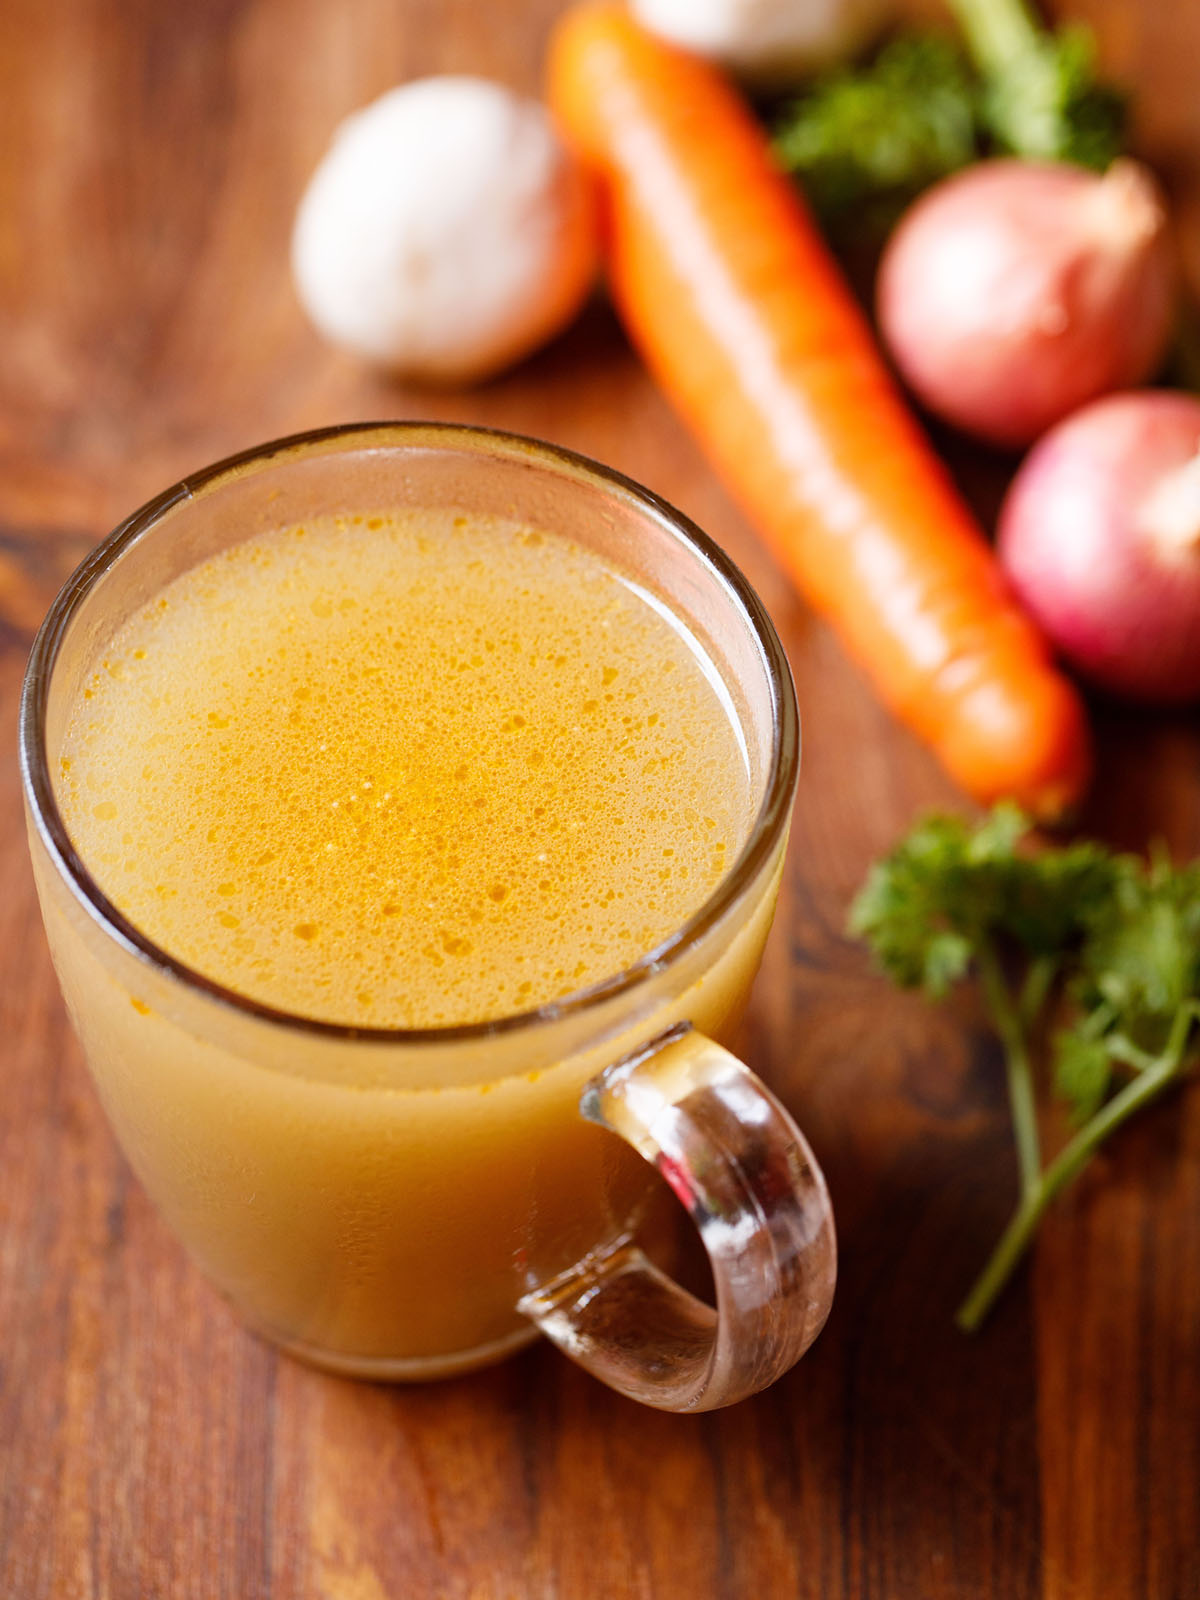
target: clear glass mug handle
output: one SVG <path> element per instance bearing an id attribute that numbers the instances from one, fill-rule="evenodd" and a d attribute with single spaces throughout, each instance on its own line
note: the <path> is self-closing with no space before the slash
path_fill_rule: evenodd
<path id="1" fill-rule="evenodd" d="M 730 1053 L 682 1023 L 605 1069 L 587 1085 L 580 1104 L 581 1115 L 621 1136 L 661 1173 L 694 1220 L 709 1258 L 715 1287 L 715 1310 L 657 1269 L 628 1237 L 525 1294 L 518 1308 L 569 1356 L 613 1389 L 646 1405 L 674 1412 L 699 1412 L 725 1406 L 766 1388 L 794 1364 L 814 1340 L 829 1314 L 836 1278 L 836 1244 L 832 1212 L 823 1176 L 795 1122 L 756 1076 Z"/>

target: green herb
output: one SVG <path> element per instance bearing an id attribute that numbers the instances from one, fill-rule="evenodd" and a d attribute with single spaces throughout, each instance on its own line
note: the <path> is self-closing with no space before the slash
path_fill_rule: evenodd
<path id="1" fill-rule="evenodd" d="M 991 1258 L 957 1314 L 964 1330 L 978 1327 L 1022 1256 L 1050 1202 L 1076 1177 L 1102 1142 L 1134 1113 L 1179 1080 L 1200 1056 L 1200 862 L 1176 869 L 1160 854 L 1149 865 L 1088 842 L 1037 851 L 1028 848 L 1029 823 L 1016 808 L 1001 805 L 975 829 L 958 817 L 932 816 L 919 824 L 892 854 L 872 869 L 851 911 L 850 928 L 869 942 L 880 965 L 897 983 L 939 998 L 973 971 L 1003 1047 L 1020 1177 L 1019 1203 Z M 1038 1124 L 1035 1066 L 1045 1061 L 1055 1091 L 1069 1106 L 1076 1130 L 1052 1159 L 1043 1163 Z M 1058 1030 L 1046 1040 L 1051 1017 L 1062 1019 Z"/>
<path id="2" fill-rule="evenodd" d="M 1103 171 L 1124 147 L 1126 103 L 1124 94 L 1096 77 L 1094 39 L 1087 28 L 1077 25 L 1050 32 L 1040 27 L 1024 0 L 948 0 L 962 27 L 970 52 L 984 83 L 983 123 L 997 148 L 1031 159 L 1068 161 Z"/>
<path id="3" fill-rule="evenodd" d="M 836 68 L 815 84 L 809 94 L 789 108 L 775 137 L 775 151 L 786 169 L 804 178 L 805 191 L 821 214 L 830 218 L 871 206 L 875 219 L 885 226 L 920 190 L 977 158 L 978 89 L 960 47 L 945 33 L 905 33 L 888 42 L 868 66 Z"/>
<path id="4" fill-rule="evenodd" d="M 887 222 L 922 188 L 987 153 L 1009 153 L 1031 159 L 1070 161 L 1100 171 L 1123 149 L 1126 119 L 1125 95 L 1096 76 L 1094 41 L 1088 29 L 1072 25 L 1052 32 L 1039 26 L 1024 0 L 947 0 L 961 28 L 970 64 L 953 38 L 941 32 L 901 33 L 864 64 L 834 69 L 818 78 L 775 119 L 775 149 L 784 167 L 798 177 L 821 214 L 836 226 L 851 217 L 859 227 Z"/>

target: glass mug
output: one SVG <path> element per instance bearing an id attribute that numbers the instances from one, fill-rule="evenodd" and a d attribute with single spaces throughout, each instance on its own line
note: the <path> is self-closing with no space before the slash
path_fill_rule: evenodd
<path id="1" fill-rule="evenodd" d="M 836 1274 L 833 1222 L 823 1177 L 792 1119 L 753 1074 L 722 1047 L 745 1003 L 775 908 L 798 769 L 798 719 L 786 655 L 754 591 L 723 553 L 681 515 L 619 474 L 546 444 L 484 430 L 427 424 L 348 425 L 270 444 L 196 473 L 132 515 L 82 564 L 55 601 L 32 650 L 21 711 L 21 758 L 32 857 L 48 939 L 67 1004 L 111 1124 L 143 1187 L 201 1267 L 254 1328 L 296 1354 L 331 1369 L 380 1380 L 439 1377 L 496 1360 L 542 1332 L 613 1389 L 663 1410 L 700 1411 L 729 1403 L 769 1385 L 805 1351 L 827 1318 Z M 382 505 L 432 507 L 518 518 L 595 550 L 687 622 L 723 678 L 752 771 L 757 817 L 736 863 L 693 917 L 622 973 L 539 1009 L 474 1025 L 406 1030 L 342 1026 L 280 1011 L 223 988 L 159 949 L 103 895 L 67 835 L 54 790 L 66 719 L 107 639 L 175 576 L 226 547 L 273 527 Z M 656 1168 L 695 1221 L 712 1267 L 715 1306 L 690 1295 L 642 1251 L 638 1234 L 662 1191 Z"/>

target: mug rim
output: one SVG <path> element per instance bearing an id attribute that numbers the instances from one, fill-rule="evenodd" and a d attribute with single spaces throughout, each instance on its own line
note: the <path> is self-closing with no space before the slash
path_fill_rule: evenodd
<path id="1" fill-rule="evenodd" d="M 431 421 L 385 420 L 347 423 L 291 434 L 230 455 L 181 479 L 130 514 L 85 557 L 59 590 L 34 640 L 23 683 L 19 719 L 19 752 L 22 783 L 30 813 L 54 868 L 92 922 L 125 951 L 163 976 L 223 1007 L 264 1024 L 330 1040 L 395 1046 L 448 1045 L 490 1039 L 574 1017 L 633 989 L 677 963 L 725 916 L 765 866 L 787 825 L 799 769 L 801 727 L 787 654 L 763 603 L 739 567 L 693 521 L 660 496 L 619 471 L 566 447 L 512 432 L 475 425 Z M 98 884 L 69 837 L 51 782 L 46 744 L 46 715 L 54 668 L 73 619 L 87 596 L 130 547 L 177 505 L 281 459 L 372 447 L 400 452 L 424 446 L 521 461 L 606 492 L 663 526 L 719 579 L 726 597 L 740 608 L 762 654 L 771 691 L 772 743 L 762 802 L 743 846 L 730 869 L 692 915 L 623 970 L 540 1006 L 485 1021 L 417 1028 L 378 1027 L 341 1023 L 276 1007 L 221 984 L 164 950 L 116 907 Z"/>

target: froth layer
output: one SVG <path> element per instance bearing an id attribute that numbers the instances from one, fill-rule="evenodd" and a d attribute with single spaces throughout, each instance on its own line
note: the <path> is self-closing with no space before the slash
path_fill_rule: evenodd
<path id="1" fill-rule="evenodd" d="M 751 824 L 748 769 L 712 669 L 683 630 L 598 558 L 569 543 L 510 524 L 430 513 L 325 520 L 255 538 L 183 575 L 113 639 L 74 712 L 61 762 L 60 797 L 71 836 L 108 896 L 155 941 L 197 970 L 253 998 L 308 1015 L 359 1025 L 417 1027 L 476 1021 L 525 1010 L 618 973 L 696 911 L 732 862 Z"/>

